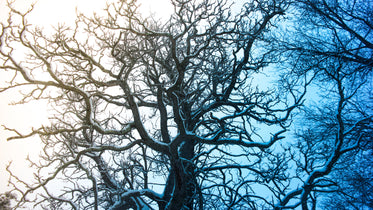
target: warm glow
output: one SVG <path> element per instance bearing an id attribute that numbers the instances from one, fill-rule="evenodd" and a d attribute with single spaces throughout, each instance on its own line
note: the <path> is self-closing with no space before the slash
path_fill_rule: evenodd
<path id="1" fill-rule="evenodd" d="M 51 25 L 57 25 L 57 23 L 63 23 L 67 25 L 74 24 L 76 13 L 76 9 L 90 17 L 93 13 L 98 13 L 102 12 L 106 5 L 106 1 L 100 0 L 66 0 L 62 1 L 58 0 L 39 0 L 35 6 L 33 12 L 28 16 L 28 24 L 36 25 L 47 30 L 51 29 Z M 32 177 L 32 172 L 27 170 L 28 164 L 25 159 L 28 155 L 35 159 L 41 148 L 40 141 L 37 137 L 31 138 L 24 140 L 14 140 L 7 143 L 6 138 L 13 134 L 0 128 L 0 193 L 10 189 L 7 186 L 8 174 L 5 170 L 5 166 L 11 161 L 13 162 L 12 167 L 13 171 L 21 177 L 26 179 Z M 10 128 L 16 128 L 26 133 L 31 131 L 32 126 L 36 128 L 43 124 L 47 124 L 47 104 L 44 102 L 33 102 L 29 104 L 23 105 L 10 106 L 9 104 L 16 101 L 20 98 L 19 90 L 0 93 L 0 125 L 6 125 Z M 144 17 L 151 14 L 155 15 L 159 18 L 167 16 L 172 13 L 173 9 L 167 0 L 144 0 L 139 1 Z M 33 1 L 27 0 L 18 0 L 14 2 L 14 7 L 22 11 L 28 10 Z M 5 0 L 0 0 L 0 21 L 5 22 L 8 17 L 8 13 Z M 6 72 L 0 72 L 0 85 L 4 87 L 4 82 L 13 75 Z"/>

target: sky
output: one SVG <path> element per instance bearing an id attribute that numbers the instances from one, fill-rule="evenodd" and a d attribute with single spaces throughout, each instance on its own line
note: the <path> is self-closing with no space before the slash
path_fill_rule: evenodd
<path id="1" fill-rule="evenodd" d="M 12 161 L 11 169 L 14 173 L 27 180 L 31 181 L 32 175 L 32 171 L 30 171 L 28 162 L 26 160 L 27 156 L 36 161 L 42 147 L 40 139 L 37 137 L 20 140 L 15 140 L 9 141 L 5 140 L 12 134 L 0 127 L 0 193 L 10 189 L 7 185 L 9 176 L 5 169 L 7 164 Z M 95 12 L 99 13 L 105 6 L 106 1 L 102 0 L 39 0 L 29 18 L 29 22 L 36 25 L 47 28 L 47 27 L 58 23 L 73 24 L 75 19 L 76 8 L 89 16 Z M 20 95 L 19 90 L 13 90 L 0 93 L 0 125 L 5 125 L 10 128 L 16 128 L 27 133 L 33 127 L 37 128 L 40 125 L 48 123 L 48 105 L 44 102 L 34 102 L 24 105 L 8 105 L 18 100 Z M 166 3 L 168 0 L 140 0 L 144 13 L 154 13 L 164 15 L 172 12 L 170 5 Z M 6 5 L 6 0 L 0 0 L 0 22 L 6 21 L 8 17 L 8 11 Z M 35 0 L 15 0 L 15 7 L 24 10 L 28 8 Z M 0 70 L 0 86 L 4 86 L 4 82 L 12 76 Z"/>

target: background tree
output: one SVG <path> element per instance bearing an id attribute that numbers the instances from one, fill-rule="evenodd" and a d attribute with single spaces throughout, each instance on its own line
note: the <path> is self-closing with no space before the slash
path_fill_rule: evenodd
<path id="1" fill-rule="evenodd" d="M 78 15 L 75 27 L 58 26 L 52 35 L 44 34 L 43 30 L 26 22 L 29 11 L 22 13 L 11 6 L 11 20 L 1 26 L 0 41 L 1 69 L 14 75 L 8 86 L 2 87 L 1 91 L 18 88 L 28 91 L 23 95 L 22 104 L 32 100 L 47 100 L 54 110 L 50 125 L 34 129 L 28 134 L 12 128 L 6 128 L 16 134 L 8 139 L 23 139 L 39 134 L 44 146 L 40 161 L 31 162 L 36 171 L 34 184 L 24 182 L 9 170 L 14 191 L 20 194 L 17 207 L 31 204 L 48 209 L 148 209 L 245 209 L 286 208 L 316 206 L 316 198 L 323 192 L 337 192 L 338 180 L 331 173 L 346 155 L 355 154 L 368 139 L 372 120 L 365 100 L 358 100 L 369 91 L 368 81 L 371 70 L 370 47 L 354 48 L 364 41 L 347 29 L 342 27 L 335 20 L 303 15 L 314 29 L 310 34 L 301 28 L 295 39 L 283 40 L 279 36 L 286 11 L 292 12 L 313 11 L 314 1 L 289 4 L 285 1 L 247 1 L 234 12 L 231 2 L 222 0 L 200 1 L 171 0 L 175 12 L 165 21 L 141 17 L 137 1 L 125 0 L 107 6 L 106 16 L 89 17 Z M 285 132 L 292 129 L 293 112 L 303 104 L 308 85 L 319 86 L 330 97 L 317 107 L 319 111 L 298 115 L 308 120 L 309 129 L 302 126 L 298 133 L 298 143 L 292 143 L 293 138 L 285 138 Z M 265 78 L 263 73 L 276 75 L 281 71 L 280 81 L 263 85 L 257 80 Z M 327 31 L 327 41 L 331 38 L 331 44 L 318 40 L 318 30 Z M 360 41 L 342 45 L 340 33 Z M 338 51 L 340 46 L 349 47 L 350 51 Z M 370 36 L 360 36 L 369 42 Z M 60 182 L 58 189 L 51 188 Z"/>
<path id="2" fill-rule="evenodd" d="M 17 197 L 13 194 L 9 192 L 5 192 L 4 194 L 0 194 L 0 210 L 8 210 L 12 209 L 11 206 L 11 201 Z"/>
<path id="3" fill-rule="evenodd" d="M 371 206 L 369 200 L 371 194 L 369 189 L 372 185 L 370 162 L 371 155 L 372 117 L 372 69 L 373 65 L 372 54 L 372 15 L 373 7 L 372 2 L 366 1 L 309 1 L 299 1 L 296 5 L 296 31 L 292 34 L 294 39 L 283 40 L 283 46 L 285 51 L 289 52 L 287 59 L 291 61 L 290 65 L 295 67 L 290 77 L 309 75 L 315 77 L 313 90 L 317 91 L 319 103 L 307 106 L 301 120 L 306 122 L 304 127 L 299 127 L 297 132 L 298 142 L 292 156 L 297 166 L 297 178 L 301 183 L 301 187 L 286 194 L 282 199 L 280 207 L 290 206 L 291 200 L 295 199 L 293 206 L 301 205 L 302 209 L 315 208 L 322 202 L 323 208 L 338 209 L 360 209 Z M 363 189 L 357 180 L 363 182 L 366 189 Z M 330 198 L 325 201 L 325 196 Z"/>

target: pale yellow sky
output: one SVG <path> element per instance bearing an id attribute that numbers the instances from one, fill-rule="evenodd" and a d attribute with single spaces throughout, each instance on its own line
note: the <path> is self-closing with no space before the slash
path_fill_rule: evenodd
<path id="1" fill-rule="evenodd" d="M 39 0 L 34 10 L 29 17 L 29 23 L 48 28 L 51 25 L 55 25 L 59 22 L 63 22 L 68 25 L 74 23 L 76 7 L 82 12 L 89 15 L 95 12 L 99 12 L 105 7 L 106 1 L 102 0 Z M 9 190 L 7 186 L 8 178 L 8 174 L 5 170 L 5 166 L 11 161 L 14 172 L 27 180 L 32 177 L 32 173 L 28 168 L 29 166 L 25 159 L 29 155 L 36 159 L 41 147 L 40 140 L 36 137 L 24 140 L 14 140 L 7 143 L 6 138 L 10 134 L 0 127 L 0 193 Z M 42 124 L 47 122 L 48 117 L 46 112 L 47 106 L 44 102 L 33 102 L 27 105 L 8 106 L 8 104 L 17 99 L 18 91 L 8 91 L 4 93 L 0 93 L 0 125 L 4 124 L 12 128 L 18 128 L 24 131 L 30 131 L 31 127 L 37 127 Z M 172 13 L 171 5 L 167 4 L 168 0 L 139 0 L 143 6 L 143 11 L 151 11 L 162 16 Z M 6 0 L 0 0 L 0 21 L 6 21 L 8 17 L 8 12 L 6 6 Z M 27 9 L 34 0 L 16 0 L 15 4 L 17 8 Z M 9 77 L 9 73 L 0 72 L 0 85 L 2 86 L 7 77 Z"/>

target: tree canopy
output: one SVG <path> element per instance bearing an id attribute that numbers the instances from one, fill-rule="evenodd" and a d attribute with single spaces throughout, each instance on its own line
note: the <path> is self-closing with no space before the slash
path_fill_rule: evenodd
<path id="1" fill-rule="evenodd" d="M 17 196 L 16 208 L 29 205 L 49 209 L 266 209 L 315 208 L 327 205 L 354 208 L 372 207 L 371 198 L 372 174 L 366 166 L 371 165 L 372 149 L 372 126 L 373 6 L 371 2 L 360 0 L 301 0 L 297 1 L 277 0 L 247 0 L 237 3 L 227 0 L 170 0 L 175 10 L 167 20 L 143 16 L 139 11 L 139 3 L 135 0 L 121 0 L 107 6 L 105 15 L 88 16 L 78 13 L 75 26 L 56 25 L 55 31 L 51 35 L 26 20 L 32 9 L 25 12 L 19 11 L 10 3 L 9 21 L 0 25 L 0 70 L 14 76 L 12 80 L 1 88 L 0 92 L 12 89 L 23 89 L 22 104 L 34 100 L 46 100 L 52 109 L 49 124 L 25 133 L 14 128 L 4 128 L 15 133 L 8 140 L 24 139 L 39 135 L 44 146 L 39 160 L 31 162 L 35 171 L 33 183 L 23 182 L 8 168 L 11 183 Z M 338 202 L 325 203 L 331 196 L 338 197 Z M 357 179 L 364 181 L 366 188 L 359 186 Z"/>

